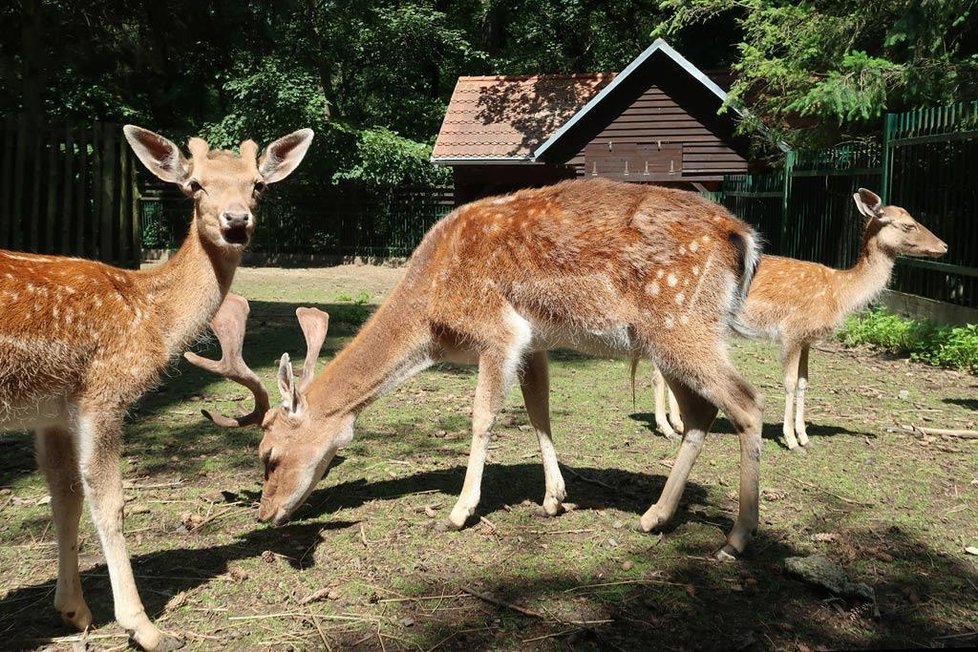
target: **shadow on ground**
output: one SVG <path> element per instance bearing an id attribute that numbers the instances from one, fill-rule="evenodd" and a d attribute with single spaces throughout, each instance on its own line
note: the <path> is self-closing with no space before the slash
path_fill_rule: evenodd
<path id="1" fill-rule="evenodd" d="M 571 649 L 766 649 L 798 646 L 840 648 L 936 646 L 974 643 L 974 633 L 952 631 L 944 624 L 948 611 L 974 615 L 978 575 L 971 565 L 945 556 L 899 528 L 882 526 L 848 531 L 835 543 L 830 554 L 849 566 L 862 559 L 858 578 L 875 586 L 876 604 L 865 604 L 835 597 L 785 574 L 784 558 L 810 552 L 788 545 L 782 533 L 762 529 L 740 562 L 721 564 L 710 557 L 718 542 L 715 522 L 704 522 L 682 507 L 672 528 L 663 535 L 674 543 L 668 552 L 657 550 L 658 537 L 651 536 L 642 557 L 644 572 L 619 581 L 590 581 L 557 567 L 531 575 L 505 564 L 476 570 L 466 557 L 454 559 L 449 545 L 437 570 L 419 574 L 419 588 L 397 604 L 396 619 L 410 619 L 414 639 L 426 649 L 446 642 L 449 649 L 541 645 L 558 640 Z M 307 572 L 316 567 L 316 550 L 359 523 L 344 519 L 343 512 L 373 501 L 394 501 L 422 490 L 438 489 L 454 496 L 465 469 L 457 467 L 380 482 L 348 482 L 315 492 L 296 522 L 277 529 L 261 526 L 225 544 L 189 550 L 177 544 L 171 549 L 133 557 L 133 565 L 148 613 L 157 620 L 173 594 L 215 581 L 232 581 L 227 575 L 230 562 L 273 553 L 281 575 Z M 665 478 L 608 469 L 578 468 L 567 483 L 581 510 L 613 507 L 639 515 L 657 495 Z M 52 608 L 54 580 L 15 589 L 0 602 L 0 631 L 7 649 L 29 648 L 64 632 Z M 489 516 L 538 494 L 542 479 L 537 464 L 493 465 L 485 474 L 486 497 L 478 513 Z M 110 587 L 104 564 L 82 573 L 86 594 L 98 624 L 112 620 Z M 519 552 L 548 540 L 545 533 L 528 528 L 496 539 L 497 546 Z M 364 640 L 362 630 L 335 635 L 336 646 L 382 647 L 378 639 Z M 471 527 L 463 532 L 432 533 L 423 535 L 461 541 L 483 536 Z M 422 597 L 448 595 L 452 610 L 434 611 Z M 688 487 L 683 503 L 703 501 L 706 491 L 695 483 Z M 376 599 L 346 606 L 347 610 L 372 611 Z M 276 605 L 273 610 L 297 610 L 299 595 L 294 604 Z M 406 526 L 430 530 L 430 521 Z M 603 570 L 590 567 L 588 574 L 601 577 Z"/>

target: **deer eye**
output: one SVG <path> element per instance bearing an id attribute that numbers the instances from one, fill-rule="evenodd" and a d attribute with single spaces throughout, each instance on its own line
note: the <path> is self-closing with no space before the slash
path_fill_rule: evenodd
<path id="1" fill-rule="evenodd" d="M 259 181 L 254 184 L 253 193 L 256 195 L 261 195 L 265 190 L 267 186 L 263 181 Z"/>
<path id="2" fill-rule="evenodd" d="M 188 184 L 189 188 L 190 188 L 191 192 L 195 194 L 203 189 L 202 185 L 195 179 L 191 179 Z"/>
<path id="3" fill-rule="evenodd" d="M 910 232 L 916 230 L 916 227 L 917 228 L 915 224 L 909 223 L 910 224 L 905 224 L 901 225 L 903 230 L 906 232 Z"/>

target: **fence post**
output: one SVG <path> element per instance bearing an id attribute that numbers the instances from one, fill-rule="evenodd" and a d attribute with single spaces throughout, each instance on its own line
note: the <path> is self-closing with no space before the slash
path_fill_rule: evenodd
<path id="1" fill-rule="evenodd" d="M 788 225 L 790 201 L 792 186 L 792 176 L 797 157 L 797 150 L 789 150 L 786 154 L 784 170 L 784 181 L 782 207 L 781 232 L 780 236 L 781 248 L 780 255 L 792 255 L 794 247 L 788 248 Z"/>
<path id="2" fill-rule="evenodd" d="M 884 124 L 883 147 L 882 179 L 881 190 L 881 198 L 884 204 L 889 203 L 889 195 L 891 183 L 892 165 L 891 142 L 896 114 L 890 113 L 886 113 Z"/>

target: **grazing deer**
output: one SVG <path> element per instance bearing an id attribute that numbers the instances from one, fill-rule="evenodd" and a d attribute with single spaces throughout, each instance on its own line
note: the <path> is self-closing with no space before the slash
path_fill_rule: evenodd
<path id="1" fill-rule="evenodd" d="M 124 134 L 138 158 L 160 179 L 177 184 L 194 203 L 189 234 L 178 252 L 164 265 L 147 271 L 129 271 L 88 260 L 0 251 L 0 431 L 35 429 L 37 460 L 48 484 L 57 539 L 59 563 L 54 605 L 68 624 L 83 631 L 91 624 L 91 613 L 83 597 L 78 570 L 77 541 L 83 494 L 88 498 L 109 571 L 116 619 L 145 650 L 169 650 L 181 645 L 178 639 L 163 634 L 148 618 L 137 592 L 123 534 L 123 496 L 120 465 L 122 423 L 126 409 L 154 383 L 169 360 L 200 334 L 223 300 L 255 225 L 254 210 L 262 187 L 287 177 L 302 160 L 314 134 L 304 129 L 271 143 L 259 159 L 257 145 L 249 140 L 240 144 L 240 156 L 212 149 L 200 138 L 189 139 L 190 160 L 169 140 L 139 127 L 125 126 Z"/>
<path id="2" fill-rule="evenodd" d="M 671 380 L 690 428 L 659 500 L 639 520 L 644 532 L 665 523 L 674 513 L 691 469 L 719 406 L 736 426 L 741 445 L 740 512 L 720 556 L 732 557 L 743 551 L 757 523 L 761 412 L 755 393 L 729 363 L 725 342 L 728 326 L 746 292 L 758 257 L 756 237 L 752 229 L 718 205 L 689 192 L 599 180 L 574 181 L 478 201 L 459 208 L 433 227 L 416 249 L 400 283 L 353 340 L 313 381 L 308 363 L 298 384 L 286 354 L 277 373 L 283 404 L 260 417 L 264 434 L 259 450 L 266 474 L 258 517 L 281 525 L 312 492 L 338 450 L 351 442 L 356 416 L 379 396 L 438 361 L 477 362 L 479 371 L 473 410 L 473 440 L 462 492 L 448 519 L 451 527 L 461 528 L 477 508 L 493 422 L 513 382 L 519 378 L 529 418 L 537 433 L 545 474 L 544 510 L 551 516 L 560 512 L 566 493 L 550 432 L 547 349 L 563 346 L 597 354 L 651 358 Z M 308 359 L 315 360 L 318 350 L 307 331 Z M 240 360 L 233 367 L 244 373 Z"/>
<path id="3" fill-rule="evenodd" d="M 808 357 L 811 344 L 829 336 L 841 326 L 846 316 L 864 308 L 876 298 L 887 284 L 897 255 L 924 257 L 940 257 L 948 251 L 947 245 L 898 206 L 883 206 L 881 199 L 869 190 L 860 188 L 853 197 L 859 211 L 867 220 L 859 258 L 851 269 L 837 270 L 815 263 L 768 255 L 762 257 L 746 300 L 737 319 L 737 331 L 753 339 L 769 338 L 781 343 L 784 374 L 785 404 L 783 432 L 787 448 L 796 450 L 809 444 L 804 416 L 805 394 L 808 384 Z M 667 389 L 660 372 L 655 370 L 656 424 L 668 436 L 676 436 L 672 427 L 683 428 L 679 410 L 673 407 L 668 417 L 665 413 L 665 397 Z"/>

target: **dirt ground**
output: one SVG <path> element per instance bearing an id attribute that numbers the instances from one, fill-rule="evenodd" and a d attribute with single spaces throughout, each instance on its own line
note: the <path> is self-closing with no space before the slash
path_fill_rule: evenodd
<path id="1" fill-rule="evenodd" d="M 806 456 L 788 452 L 779 439 L 781 403 L 778 352 L 770 344 L 734 341 L 733 359 L 765 397 L 761 525 L 743 560 L 723 565 L 713 560 L 736 511 L 739 447 L 722 417 L 705 444 L 673 523 L 658 535 L 634 531 L 638 517 L 659 495 L 677 447 L 652 430 L 649 369 L 641 369 L 637 404 L 632 406 L 627 363 L 556 351 L 551 357 L 551 406 L 556 444 L 573 509 L 553 520 L 535 516 L 544 488 L 539 454 L 518 390 L 514 390 L 495 430 L 477 519 L 462 532 L 439 532 L 436 526 L 450 511 L 464 478 L 475 369 L 441 364 L 396 389 L 363 412 L 353 442 L 290 524 L 275 529 L 253 521 L 261 486 L 257 429 L 221 430 L 199 416 L 202 406 L 235 413 L 249 410 L 246 390 L 182 363 L 174 364 L 163 384 L 134 408 L 127 423 L 123 467 L 127 488 L 127 538 L 139 589 L 151 618 L 186 641 L 190 649 L 322 649 L 421 650 L 444 649 L 789 649 L 793 650 L 962 646 L 978 644 L 978 558 L 965 550 L 978 544 L 978 440 L 917 436 L 907 426 L 975 429 L 978 418 L 978 378 L 826 343 L 812 353 L 809 413 L 814 447 Z M 85 515 L 80 544 L 82 582 L 97 624 L 84 638 L 64 630 L 52 606 L 57 557 L 44 485 L 37 474 L 29 435 L 0 435 L 0 647 L 7 649 L 125 649 L 127 635 L 113 622 L 111 590 L 95 531 Z M 253 302 L 245 356 L 274 393 L 277 356 L 304 352 L 293 309 L 311 303 L 331 312 L 331 326 L 321 360 L 331 359 L 401 275 L 397 268 L 347 266 L 308 270 L 241 269 L 233 287 Z M 873 600 L 835 595 L 787 573 L 786 558 L 822 554 L 873 591 Z M 203 341 L 195 350 L 216 358 L 214 345 Z"/>

